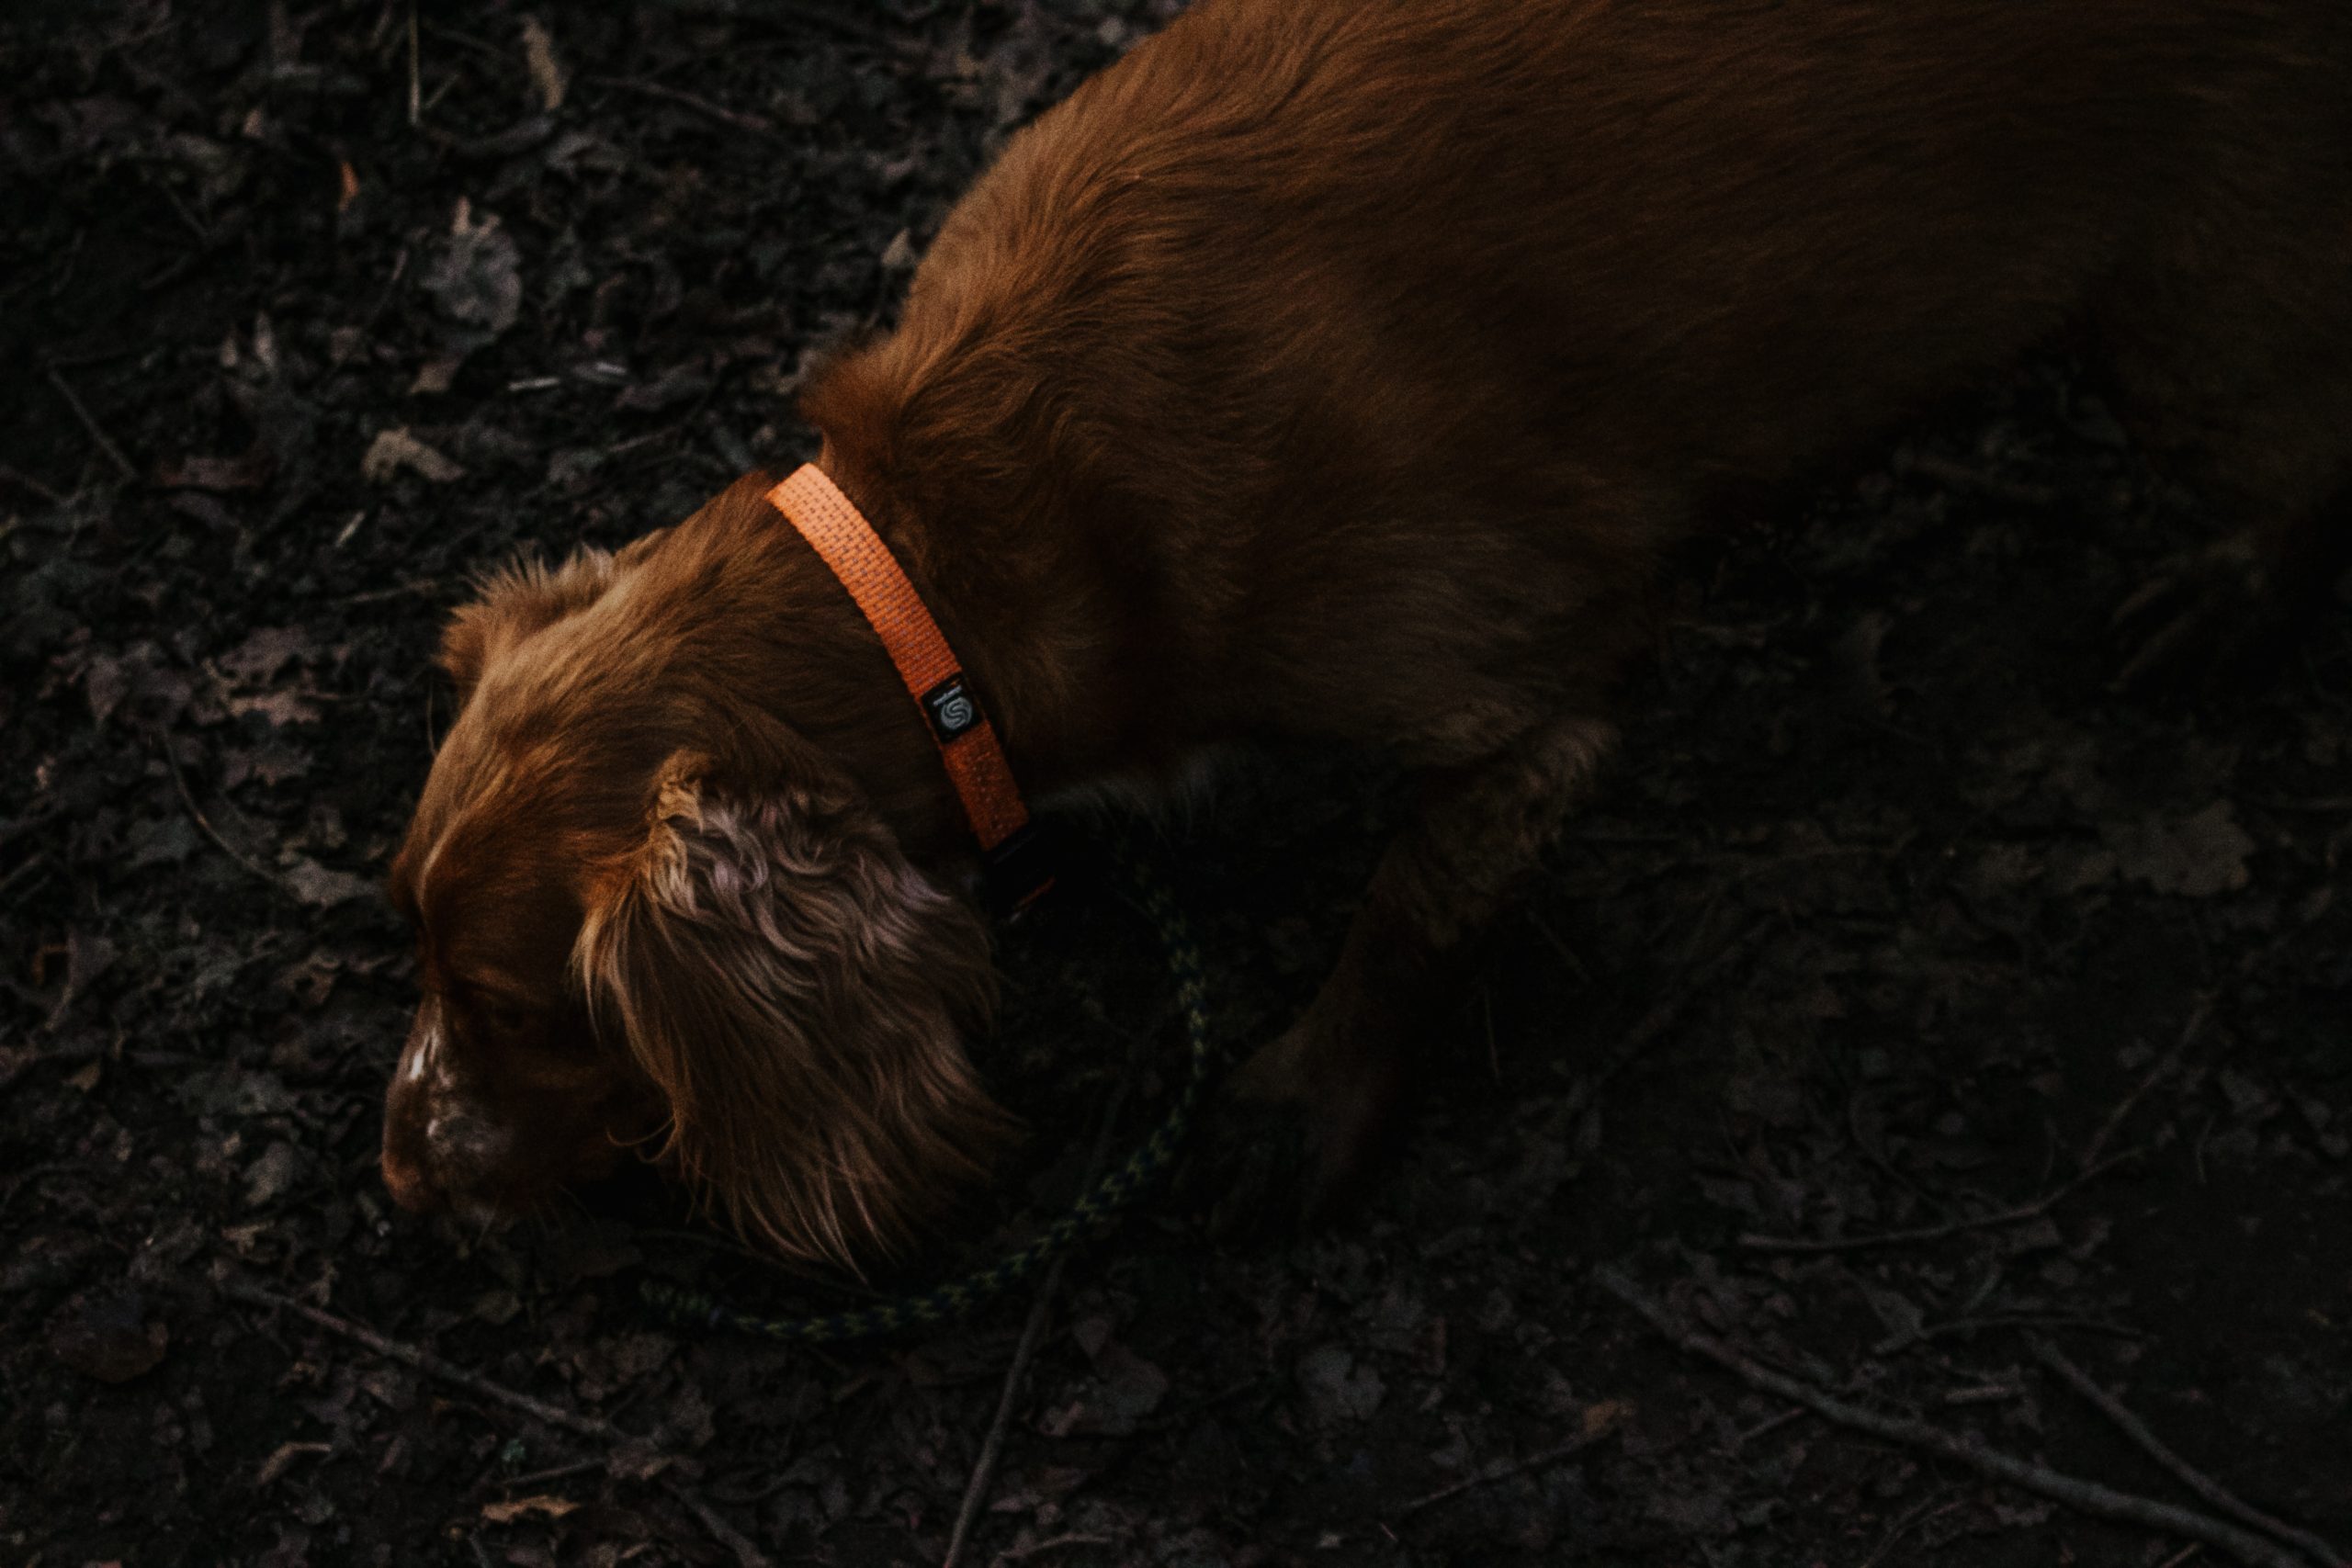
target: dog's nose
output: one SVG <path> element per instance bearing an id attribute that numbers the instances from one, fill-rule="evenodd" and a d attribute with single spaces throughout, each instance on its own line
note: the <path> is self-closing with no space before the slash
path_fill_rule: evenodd
<path id="1" fill-rule="evenodd" d="M 388 1150 L 383 1155 L 381 1168 L 386 1186 L 394 1202 L 404 1211 L 421 1213 L 433 1213 L 447 1207 L 447 1195 L 433 1183 L 422 1167 Z"/>

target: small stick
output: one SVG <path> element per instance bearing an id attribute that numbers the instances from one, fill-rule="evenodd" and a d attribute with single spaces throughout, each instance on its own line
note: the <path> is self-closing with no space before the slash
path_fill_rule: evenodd
<path id="1" fill-rule="evenodd" d="M 493 1486 L 500 1490 L 510 1492 L 588 1472 L 605 1470 L 608 1462 L 605 1458 L 591 1458 L 512 1476 L 492 1478 L 477 1484 Z"/>
<path id="2" fill-rule="evenodd" d="M 385 1337 L 372 1328 L 256 1286 L 232 1280 L 220 1286 L 223 1294 L 246 1304 L 288 1312 L 425 1374 L 522 1412 L 543 1423 L 610 1446 L 625 1441 L 624 1436 L 605 1422 L 508 1389 L 428 1351 Z"/>
<path id="3" fill-rule="evenodd" d="M 2096 1407 L 2149 1457 L 2207 1502 L 2241 1521 L 2311 1555 L 2322 1568 L 2343 1568 L 2350 1562 L 2316 1534 L 2277 1518 L 2248 1505 L 2168 1448 L 2140 1418 L 2045 1338 L 2036 1335 L 2029 1340 L 2037 1359 Z"/>
<path id="4" fill-rule="evenodd" d="M 66 403 L 96 444 L 127 481 L 138 478 L 138 470 L 119 446 L 107 435 L 54 365 L 46 367 L 47 379 Z"/>
<path id="5" fill-rule="evenodd" d="M 1516 1460 L 1495 1461 L 1476 1472 L 1407 1503 L 1389 1517 L 1399 1521 L 1476 1488 L 1548 1466 L 1594 1446 L 1616 1429 L 1613 1423 L 1600 1429 L 1546 1448 Z"/>
<path id="6" fill-rule="evenodd" d="M 1754 1388 L 1804 1404 L 1832 1422 L 1944 1458 L 1984 1475 L 2060 1502 L 2083 1513 L 2214 1546 L 2254 1568 L 2310 1568 L 2270 1540 L 2207 1514 L 2068 1476 L 1916 1419 L 1885 1415 L 1841 1401 L 1806 1382 L 1763 1367 L 1722 1340 L 1690 1327 L 1617 1269 L 1606 1267 L 1595 1271 L 1598 1282 L 1641 1315 L 1659 1334 L 1688 1353 L 1714 1362 Z"/>
<path id="7" fill-rule="evenodd" d="M 504 1387 L 433 1353 L 387 1337 L 368 1326 L 254 1285 L 231 1280 L 220 1287 L 225 1296 L 250 1305 L 294 1314 L 324 1329 L 424 1374 L 518 1411 L 542 1423 L 614 1449 L 630 1440 L 609 1423 Z M 672 1480 L 668 1490 L 698 1517 L 711 1535 L 732 1551 L 741 1568 L 771 1568 L 758 1548 L 680 1483 Z"/>
<path id="8" fill-rule="evenodd" d="M 1055 1256 L 1035 1298 L 1001 1393 L 1000 1399 L 959 1506 L 942 1568 L 956 1568 L 992 1481 L 1015 1400 L 1042 1340 L 1044 1327 L 1069 1252 Z M 1140 1049 L 1132 1049 L 1126 1073 L 1110 1099 L 1080 1184 L 1081 1191 L 1091 1187 L 1106 1156 L 1118 1112 L 1134 1080 L 1141 1055 Z"/>
<path id="9" fill-rule="evenodd" d="M 1057 1292 L 1068 1253 L 1055 1257 L 1034 1301 L 1001 1390 L 996 1410 L 964 1493 L 943 1561 L 943 1568 L 957 1568 L 970 1531 L 989 1491 L 1001 1453 L 1012 1406 L 1042 1338 L 1052 1299 Z"/>
<path id="10" fill-rule="evenodd" d="M 290 899 L 294 896 L 277 876 L 239 851 L 220 833 L 198 807 L 179 766 L 168 736 L 157 730 L 156 739 L 179 795 L 195 825 L 224 853 L 252 875 Z"/>
<path id="11" fill-rule="evenodd" d="M 1005 1564 L 1024 1562 L 1050 1551 L 1071 1546 L 1085 1544 L 1113 1544 L 1117 1538 L 1109 1534 L 1069 1532 L 1001 1551 L 991 1561 L 991 1568 L 1001 1568 Z"/>
<path id="12" fill-rule="evenodd" d="M 2081 1156 L 2085 1167 L 2094 1163 L 2133 1110 L 2153 1088 L 2175 1068 L 2205 1023 L 2213 1003 L 2210 995 L 2199 998 L 2177 1041 L 2111 1111 Z"/>
<path id="13" fill-rule="evenodd" d="M 2065 1327 L 2127 1340 L 2143 1340 L 2149 1337 L 2138 1330 L 2101 1319 L 2081 1315 L 2029 1312 L 1990 1314 L 1953 1319 L 1920 1327 L 1915 1335 L 1892 1337 L 1873 1348 L 1873 1354 L 1886 1354 L 1911 1342 L 2002 1328 Z"/>
<path id="14" fill-rule="evenodd" d="M 740 1568 L 772 1568 L 770 1562 L 754 1542 L 736 1529 L 707 1502 L 680 1482 L 673 1480 L 666 1485 L 671 1495 L 695 1515 L 707 1531 L 734 1555 Z"/>
<path id="15" fill-rule="evenodd" d="M 1931 1494 L 1894 1523 L 1880 1544 L 1863 1562 L 1860 1568 L 1874 1568 L 1884 1560 L 1897 1542 L 1916 1526 L 1961 1506 L 1966 1499 L 1956 1499 L 1943 1503 L 1941 1507 L 1934 1506 L 1945 1495 L 1941 1490 Z"/>
<path id="16" fill-rule="evenodd" d="M 2027 1204 L 1988 1215 L 1951 1221 L 1935 1225 L 1854 1237 L 1834 1238 L 1781 1237 L 1751 1233 L 1740 1235 L 1735 1244 L 1745 1250 L 1776 1253 L 1824 1254 L 1929 1242 L 1972 1230 L 2005 1227 L 2040 1216 L 2093 1178 L 2120 1164 L 2138 1156 L 2142 1150 L 2131 1149 L 2087 1167 L 2067 1182 Z"/>
<path id="17" fill-rule="evenodd" d="M 0 463 L 0 479 L 16 484 L 36 495 L 51 505 L 62 505 L 66 499 L 64 495 L 38 479 L 8 464 Z"/>
<path id="18" fill-rule="evenodd" d="M 417 0 L 411 0 L 408 14 L 407 38 L 408 47 L 408 87 L 407 107 L 408 121 L 413 130 L 421 127 L 422 100 L 421 94 L 420 33 Z"/>
<path id="19" fill-rule="evenodd" d="M 762 135 L 774 135 L 774 123 L 762 117 L 730 109 L 697 95 L 651 82 L 600 75 L 586 78 L 592 85 L 657 99 L 690 108 L 733 129 Z"/>

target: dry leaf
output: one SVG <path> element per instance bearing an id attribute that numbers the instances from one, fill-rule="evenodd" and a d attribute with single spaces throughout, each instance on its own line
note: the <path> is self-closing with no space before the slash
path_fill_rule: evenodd
<path id="1" fill-rule="evenodd" d="M 301 902 L 322 909 L 374 894 L 376 885 L 369 879 L 323 866 L 311 858 L 298 855 L 283 874 L 282 880 Z"/>
<path id="2" fill-rule="evenodd" d="M 384 482 L 403 468 L 413 470 L 432 482 L 449 482 L 464 478 L 465 470 L 460 465 L 410 434 L 406 427 L 395 427 L 379 432 L 361 461 L 362 477 L 372 482 Z"/>
<path id="3" fill-rule="evenodd" d="M 333 1450 L 329 1443 L 318 1441 L 299 1442 L 289 1441 L 280 1444 L 267 1458 L 257 1472 L 254 1483 L 256 1489 L 266 1488 L 283 1476 L 296 1459 L 305 1454 L 324 1454 Z"/>
<path id="4" fill-rule="evenodd" d="M 1623 1400 L 1604 1400 L 1585 1407 L 1581 1418 L 1581 1434 L 1588 1440 L 1597 1439 L 1623 1425 L 1635 1413 L 1634 1402 Z"/>
<path id="5" fill-rule="evenodd" d="M 476 222 L 469 201 L 461 197 L 456 207 L 449 238 L 425 267 L 419 282 L 449 318 L 494 336 L 512 327 L 519 314 L 522 295 L 519 253 L 514 240 L 502 231 L 495 214 L 485 214 Z M 475 336 L 475 346 L 488 338 Z"/>
<path id="6" fill-rule="evenodd" d="M 196 490 L 220 492 L 258 489 L 267 481 L 273 466 L 269 454 L 258 446 L 235 457 L 189 457 L 160 466 L 153 479 L 158 488 Z"/>
<path id="7" fill-rule="evenodd" d="M 576 1510 L 581 1506 L 574 1501 L 549 1495 L 540 1495 L 514 1500 L 484 1504 L 481 1516 L 491 1523 L 506 1524 L 526 1517 L 536 1515 L 550 1518 L 560 1518 Z"/>
<path id="8" fill-rule="evenodd" d="M 522 39 L 527 67 L 543 109 L 552 111 L 560 107 L 564 100 L 567 85 L 565 73 L 554 55 L 551 37 L 545 26 L 535 17 L 526 17 L 522 22 Z"/>

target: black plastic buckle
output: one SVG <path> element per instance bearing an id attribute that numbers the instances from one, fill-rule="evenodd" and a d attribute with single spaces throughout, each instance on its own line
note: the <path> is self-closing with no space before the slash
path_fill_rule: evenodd
<path id="1" fill-rule="evenodd" d="M 982 893 L 987 905 L 1001 919 L 1013 919 L 1053 887 L 1058 861 L 1057 836 L 1034 819 L 981 854 Z"/>

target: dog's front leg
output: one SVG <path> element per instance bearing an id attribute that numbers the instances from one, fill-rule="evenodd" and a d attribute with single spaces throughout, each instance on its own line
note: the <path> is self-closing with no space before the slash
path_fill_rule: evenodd
<path id="1" fill-rule="evenodd" d="M 1612 725 L 1583 716 L 1547 722 L 1481 761 L 1426 774 L 1416 817 L 1384 855 L 1333 971 L 1300 1021 L 1247 1062 L 1232 1086 L 1238 1097 L 1293 1122 L 1306 1144 L 1298 1199 L 1305 1216 L 1332 1205 L 1353 1189 L 1383 1141 L 1425 1044 L 1457 996 L 1477 938 L 1582 800 L 1616 737 Z M 1253 1229 L 1264 1218 L 1264 1181 L 1246 1177 L 1226 1198 L 1225 1221 Z M 1246 1163 L 1263 1171 L 1263 1137 L 1257 1157 Z"/>

